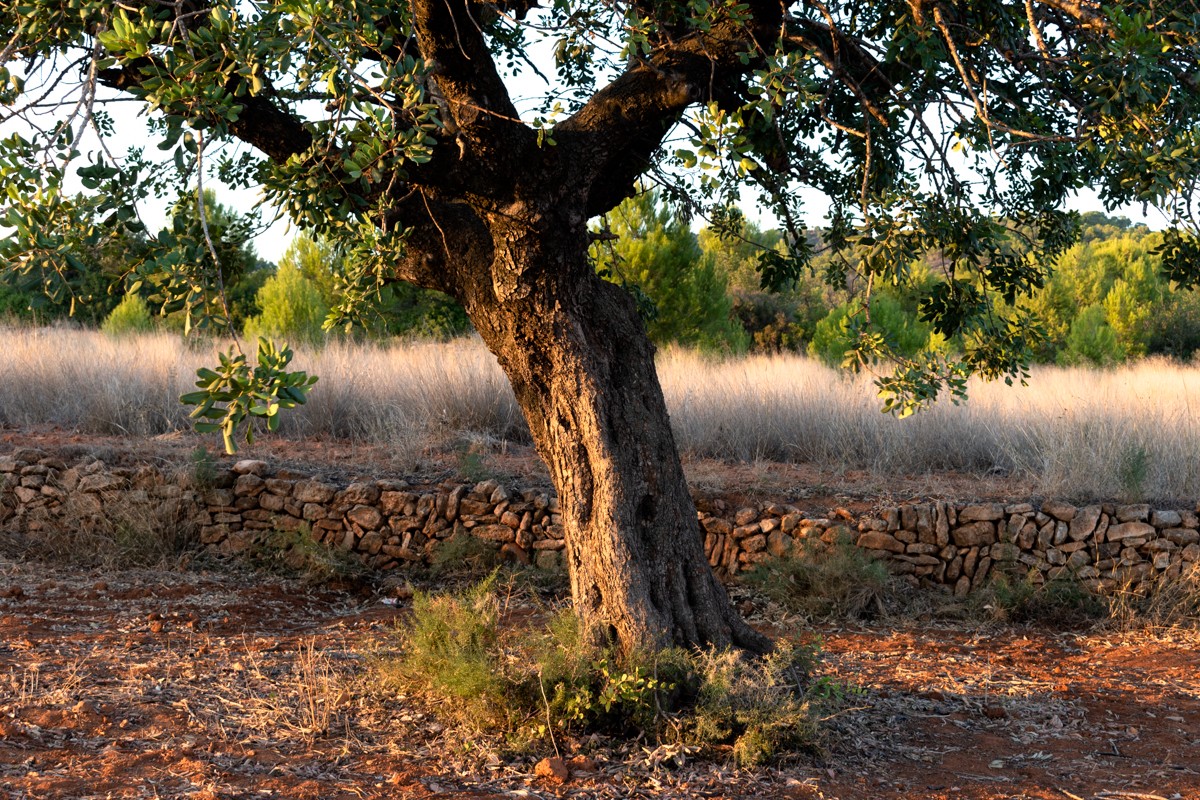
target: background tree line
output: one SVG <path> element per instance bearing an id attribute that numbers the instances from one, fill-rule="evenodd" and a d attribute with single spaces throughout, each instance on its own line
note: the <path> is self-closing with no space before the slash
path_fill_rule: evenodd
<path id="1" fill-rule="evenodd" d="M 819 236 L 804 244 L 815 251 L 811 269 L 778 292 L 761 289 L 759 263 L 764 250 L 787 255 L 789 246 L 780 230 L 765 230 L 736 214 L 721 227 L 694 227 L 655 192 L 645 192 L 625 201 L 604 219 L 591 252 L 600 273 L 637 295 L 651 338 L 660 345 L 675 343 L 714 353 L 805 352 L 833 366 L 841 363 L 868 311 L 874 325 L 901 354 L 955 350 L 962 344 L 938 335 L 921 317 L 918 298 L 934 281 L 936 254 L 912 265 L 908 284 L 873 287 L 868 309 L 850 302 L 856 276 L 853 264 L 839 263 L 823 252 Z M 1200 299 L 1195 291 L 1176 291 L 1161 270 L 1162 235 L 1123 218 L 1090 211 L 1082 215 L 1080 241 L 1060 256 L 1046 285 L 1021 302 L 1044 324 L 1044 336 L 1032 359 L 1041 363 L 1110 365 L 1156 353 L 1189 361 L 1200 347 Z M 210 191 L 208 228 L 219 257 L 232 324 L 247 337 L 275 336 L 310 345 L 322 342 L 348 272 L 347 256 L 326 240 L 303 233 L 295 238 L 277 265 L 259 258 L 251 241 L 254 229 L 251 219 L 224 205 Z M 116 334 L 157 328 L 183 330 L 183 315 L 151 284 L 122 295 L 122 277 L 151 249 L 147 235 L 125 234 L 102 249 L 79 252 L 82 290 L 70 296 L 47 294 L 39 283 L 15 281 L 11 272 L 0 285 L 0 319 L 44 325 L 70 317 Z M 371 307 L 359 315 L 358 335 L 376 338 L 405 335 L 444 338 L 464 333 L 471 327 L 461 307 L 443 294 L 402 284 L 381 286 Z M 171 215 L 171 229 L 197 225 L 193 202 L 184 197 Z"/>

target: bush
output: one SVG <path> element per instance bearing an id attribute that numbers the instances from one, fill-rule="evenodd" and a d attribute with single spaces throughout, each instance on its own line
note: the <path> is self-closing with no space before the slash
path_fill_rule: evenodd
<path id="1" fill-rule="evenodd" d="M 815 742 L 816 725 L 804 687 L 814 660 L 812 651 L 786 648 L 763 660 L 750 660 L 735 652 L 691 653 L 676 649 L 650 654 L 624 654 L 586 642 L 571 611 L 554 615 L 541 631 L 505 631 L 500 627 L 499 572 L 460 592 L 435 596 L 416 594 L 411 620 L 400 629 L 401 657 L 379 662 L 380 675 L 386 686 L 409 693 L 418 693 L 437 703 L 440 716 L 463 727 L 473 737 L 484 731 L 496 731 L 518 748 L 557 734 L 601 733 L 644 738 L 649 742 L 729 747 L 740 764 L 759 764 Z"/>
<path id="2" fill-rule="evenodd" d="M 925 350 L 944 348 L 941 337 L 932 336 L 932 329 L 918 319 L 915 312 L 905 308 L 899 299 L 885 294 L 875 294 L 870 303 L 872 327 L 882 333 L 889 346 L 902 356 L 913 356 Z M 861 320 L 851 317 L 851 305 L 844 303 L 830 311 L 826 317 L 816 324 L 808 352 L 830 366 L 836 367 L 842 365 L 846 354 L 855 344 L 856 335 L 852 323 Z"/>
<path id="3" fill-rule="evenodd" d="M 132 292 L 126 294 L 122 300 L 113 310 L 101 325 L 101 330 L 106 334 L 112 336 L 120 336 L 148 332 L 154 328 L 154 323 L 146 302 L 137 294 Z"/>
<path id="4" fill-rule="evenodd" d="M 293 531 L 264 531 L 257 534 L 244 555 L 247 562 L 256 569 L 297 578 L 310 585 L 362 581 L 371 574 L 357 554 L 329 546 L 315 539 L 308 527 Z"/>
<path id="5" fill-rule="evenodd" d="M 731 745 L 734 759 L 741 767 L 759 766 L 787 753 L 814 749 L 819 733 L 811 702 L 804 687 L 815 660 L 813 651 L 782 647 L 759 662 L 751 662 L 731 651 L 698 653 L 694 658 L 699 668 L 699 691 L 689 732 L 691 740 L 702 744 Z"/>
<path id="6" fill-rule="evenodd" d="M 290 262 L 285 260 L 274 275 L 266 280 L 256 297 L 256 303 L 261 310 L 260 314 L 248 320 L 245 327 L 245 336 L 252 341 L 258 337 L 283 339 L 293 344 L 317 344 L 324 340 L 323 324 L 330 311 L 322 299 L 318 286 Z"/>
<path id="7" fill-rule="evenodd" d="M 484 727 L 509 727 L 514 721 L 508 711 L 513 710 L 507 695 L 508 684 L 500 657 L 499 602 L 494 590 L 498 572 L 460 593 L 434 596 L 418 592 L 414 597 L 412 619 L 403 631 L 404 656 L 395 664 L 398 677 L 452 703 L 451 714 Z"/>
<path id="8" fill-rule="evenodd" d="M 1039 584 L 1034 582 L 1031 575 L 1019 581 L 1003 573 L 995 573 L 984 591 L 972 594 L 973 601 L 976 605 L 990 611 L 992 616 L 998 620 L 1022 623 L 1036 623 L 1059 627 L 1069 627 L 1084 624 L 1105 616 L 1107 609 L 1105 603 L 1072 576 L 1061 577 Z"/>
<path id="9" fill-rule="evenodd" d="M 1110 599 L 1110 614 L 1120 627 L 1128 630 L 1151 629 L 1195 628 L 1200 625 L 1200 562 L 1186 563 L 1177 577 L 1155 581 L 1152 585 L 1144 586 L 1140 591 L 1122 590 Z"/>
<path id="10" fill-rule="evenodd" d="M 861 618 L 882 611 L 896 593 L 892 579 L 883 563 L 871 559 L 848 538 L 840 538 L 828 547 L 819 540 L 807 540 L 798 554 L 765 562 L 743 576 L 742 580 L 785 608 L 813 619 Z"/>
<path id="11" fill-rule="evenodd" d="M 431 565 L 434 575 L 460 573 L 480 577 L 496 569 L 499 562 L 499 551 L 495 545 L 470 534 L 460 532 L 443 542 L 434 552 L 431 559 Z"/>
<path id="12" fill-rule="evenodd" d="M 1058 355 L 1058 363 L 1067 366 L 1085 364 L 1100 366 L 1109 366 L 1124 361 L 1127 355 L 1116 334 L 1106 320 L 1105 308 L 1099 304 L 1086 307 L 1071 324 L 1064 349 Z"/>
<path id="13" fill-rule="evenodd" d="M 784 294 L 738 291 L 731 295 L 733 314 L 751 339 L 751 351 L 771 353 L 789 351 L 804 352 L 808 343 L 812 339 L 817 323 L 828 315 L 828 307 L 823 296 L 810 285 L 804 285 Z"/>

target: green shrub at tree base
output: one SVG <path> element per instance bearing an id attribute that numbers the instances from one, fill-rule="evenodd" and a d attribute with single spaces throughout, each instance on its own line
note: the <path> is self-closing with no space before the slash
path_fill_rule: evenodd
<path id="1" fill-rule="evenodd" d="M 461 591 L 436 595 L 416 594 L 411 619 L 399 630 L 401 656 L 378 661 L 377 668 L 384 685 L 407 693 L 418 692 L 435 704 L 439 715 L 471 736 L 490 731 L 504 736 L 508 746 L 523 749 L 552 736 L 596 733 L 729 751 L 741 766 L 760 765 L 794 752 L 814 749 L 818 734 L 815 706 L 806 690 L 816 654 L 808 649 L 783 646 L 763 660 L 748 660 L 735 652 L 669 650 L 625 655 L 585 641 L 572 612 L 553 614 L 544 627 L 525 630 L 501 625 L 501 597 L 510 597 L 514 588 L 501 586 L 499 571 L 489 577 Z"/>

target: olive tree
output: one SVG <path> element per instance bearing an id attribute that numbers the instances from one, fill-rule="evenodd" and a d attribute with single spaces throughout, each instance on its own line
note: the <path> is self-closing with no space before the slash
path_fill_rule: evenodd
<path id="1" fill-rule="evenodd" d="M 575 605 L 586 631 L 629 647 L 708 644 L 764 651 L 771 643 L 740 620 L 709 568 L 654 367 L 654 352 L 630 294 L 598 276 L 588 258 L 592 219 L 615 207 L 644 180 L 656 183 L 684 210 L 711 213 L 718 227 L 738 192 L 749 188 L 787 231 L 788 250 L 763 250 L 759 262 L 764 286 L 783 286 L 806 268 L 816 240 L 831 251 L 827 278 L 866 296 L 879 282 L 904 282 L 911 264 L 931 255 L 940 273 L 921 300 L 921 315 L 938 333 L 964 342 L 961 353 L 898 360 L 896 372 L 878 378 L 885 408 L 905 413 L 945 391 L 961 393 L 967 374 L 1018 379 L 1037 327 L 1015 300 L 1043 282 L 1041 266 L 1075 237 L 1076 217 L 1059 209 L 1071 194 L 1090 184 L 1110 206 L 1143 201 L 1163 206 L 1176 224 L 1161 250 L 1171 280 L 1192 283 L 1198 251 L 1190 212 L 1200 154 L 1196 6 L 1181 2 L 1102 4 L 1088 0 L 978 0 L 970 3 L 777 0 L 612 1 L 518 0 L 12 0 L 0 20 L 0 95 L 9 132 L 0 155 L 8 269 L 69 281 L 78 246 L 137 225 L 135 202 L 153 193 L 218 177 L 231 185 L 256 185 L 298 226 L 337 240 L 349 256 L 345 310 L 393 280 L 438 290 L 458 300 L 508 376 L 559 494 Z M 212 415 L 225 403 L 266 415 L 303 397 L 309 380 L 286 372 L 287 351 L 266 348 L 257 372 L 230 356 L 195 399 Z M 167 275 L 181 305 L 221 285 L 201 236 L 189 241 L 167 232 L 128 281 Z M 141 103 L 165 163 L 138 149 L 117 153 L 109 100 Z M 863 363 L 878 363 L 889 343 L 869 326 L 869 302 L 861 301 L 855 341 Z M 806 235 L 802 187 L 828 201 L 828 223 L 819 238 Z M 65 181 L 72 168 L 90 194 L 72 196 Z M 87 129 L 103 144 L 83 147 Z"/>

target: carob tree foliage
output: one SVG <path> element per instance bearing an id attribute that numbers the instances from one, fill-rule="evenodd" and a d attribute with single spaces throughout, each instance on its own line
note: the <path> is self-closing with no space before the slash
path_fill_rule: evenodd
<path id="1" fill-rule="evenodd" d="M 920 304 L 924 319 L 960 343 L 955 355 L 902 360 L 878 382 L 886 407 L 903 414 L 948 390 L 957 397 L 968 374 L 1019 379 L 1038 325 L 1021 311 L 1020 297 L 1042 283 L 1044 265 L 1075 236 L 1076 218 L 1059 210 L 1071 193 L 1092 184 L 1106 203 L 1153 202 L 1175 222 L 1162 252 L 1171 279 L 1186 287 L 1196 282 L 1198 255 L 1193 201 L 1200 149 L 1197 5 L 1183 2 L 1096 3 L 1089 0 L 978 0 L 964 3 L 758 0 L 604 1 L 526 0 L 7 0 L 0 23 L 0 93 L 7 135 L 0 150 L 5 262 L 14 279 L 69 294 L 87 246 L 139 226 L 136 202 L 187 185 L 201 207 L 204 180 L 256 185 L 299 226 L 337 241 L 349 256 L 342 311 L 351 315 L 378 286 L 400 279 L 456 297 L 509 377 L 560 496 L 574 600 L 585 629 L 629 648 L 708 644 L 764 651 L 771 643 L 740 620 L 708 566 L 642 323 L 631 295 L 599 277 L 588 259 L 589 221 L 610 211 L 644 179 L 658 183 L 678 205 L 707 214 L 732 235 L 741 228 L 730 202 L 749 186 L 786 231 L 790 251 L 762 251 L 763 285 L 782 286 L 805 268 L 816 245 L 834 253 L 827 277 L 865 295 L 880 281 L 904 281 L 913 262 L 930 255 L 940 274 Z M 148 282 L 165 308 L 188 308 L 200 323 L 219 313 L 220 270 L 202 224 L 160 233 L 127 277 L 126 289 Z M 256 372 L 238 355 L 203 376 L 196 400 L 212 428 L 301 401 L 312 379 L 286 371 L 288 351 L 267 348 Z M 109 100 L 141 105 L 164 160 L 118 146 Z M 862 302 L 851 359 L 878 364 L 889 343 L 871 328 Z M 829 200 L 828 224 L 817 238 L 805 232 L 799 188 L 814 189 Z M 69 173 L 88 191 L 73 195 Z"/>

